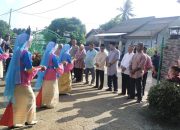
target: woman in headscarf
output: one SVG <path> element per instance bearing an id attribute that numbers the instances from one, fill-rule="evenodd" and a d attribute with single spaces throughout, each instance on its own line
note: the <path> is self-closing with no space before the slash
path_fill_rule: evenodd
<path id="1" fill-rule="evenodd" d="M 59 78 L 58 82 L 59 90 L 59 94 L 67 94 L 71 92 L 71 71 L 73 68 L 73 66 L 70 54 L 69 55 L 70 46 L 69 44 L 65 44 L 62 49 L 60 53 L 59 59 L 59 63 L 62 63 L 64 66 L 64 71 L 63 75 Z"/>
<path id="2" fill-rule="evenodd" d="M 74 70 L 74 74 L 75 76 L 74 77 L 76 78 L 75 82 L 81 82 L 83 79 L 83 75 L 84 61 L 86 54 L 86 50 L 85 52 L 84 46 L 85 45 L 81 44 L 76 54 L 75 55 Z"/>
<path id="3" fill-rule="evenodd" d="M 50 109 L 55 107 L 55 106 L 59 101 L 59 94 L 58 87 L 57 74 L 60 74 L 60 76 L 63 72 L 63 66 L 62 64 L 58 64 L 58 60 L 55 54 L 54 54 L 57 49 L 58 49 L 58 45 L 54 42 L 56 41 L 50 41 L 47 46 L 41 61 L 41 65 L 46 66 L 47 68 L 45 72 L 39 72 L 38 75 L 37 81 L 35 85 L 35 89 L 40 89 L 40 91 L 36 99 L 37 102 L 36 103 L 37 107 L 44 107 Z"/>
<path id="4" fill-rule="evenodd" d="M 58 59 L 60 54 L 60 53 L 63 47 L 63 44 L 59 44 L 58 47 L 59 48 L 55 51 L 55 55 L 57 56 Z"/>
<path id="5" fill-rule="evenodd" d="M 44 70 L 45 68 L 41 66 L 34 68 L 32 66 L 32 60 L 31 53 L 27 50 L 30 46 L 31 42 L 30 35 L 30 27 L 26 32 L 21 34 L 17 36 L 14 48 L 13 55 L 13 56 L 9 65 L 8 70 L 6 76 L 6 83 L 4 95 L 6 100 L 7 103 L 8 101 L 8 105 L 0 121 L 0 125 L 2 125 L 10 127 L 21 127 L 25 125 L 23 124 L 29 125 L 33 125 L 37 123 L 36 118 L 36 101 L 35 96 L 31 87 L 31 81 L 35 75 L 36 75 L 39 70 Z"/>

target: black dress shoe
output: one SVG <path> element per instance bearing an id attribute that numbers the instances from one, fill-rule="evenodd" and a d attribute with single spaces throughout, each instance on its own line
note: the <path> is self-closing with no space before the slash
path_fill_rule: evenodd
<path id="1" fill-rule="evenodd" d="M 122 96 L 126 95 L 124 93 L 119 93 L 118 95 Z"/>
<path id="2" fill-rule="evenodd" d="M 101 88 L 98 88 L 98 90 L 102 90 L 104 88 L 99 87 Z"/>
<path id="3" fill-rule="evenodd" d="M 30 126 L 35 125 L 36 125 L 38 121 L 32 121 L 31 123 L 25 122 L 25 125 L 32 125 Z"/>
<path id="4" fill-rule="evenodd" d="M 128 96 L 127 99 L 134 99 L 136 98 L 132 97 Z"/>
<path id="5" fill-rule="evenodd" d="M 119 92 L 117 91 L 112 92 L 115 94 L 116 94 Z"/>
<path id="6" fill-rule="evenodd" d="M 141 103 L 143 101 L 141 100 L 137 100 L 136 103 Z"/>
<path id="7" fill-rule="evenodd" d="M 107 91 L 111 91 L 113 90 L 109 88 L 107 89 L 105 90 Z"/>

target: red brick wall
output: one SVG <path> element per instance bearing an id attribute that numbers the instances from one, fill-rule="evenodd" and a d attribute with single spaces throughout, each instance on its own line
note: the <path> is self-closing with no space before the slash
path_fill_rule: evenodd
<path id="1" fill-rule="evenodd" d="M 167 74 L 168 70 L 170 66 L 178 64 L 177 63 L 177 61 L 180 55 L 180 39 L 169 39 L 166 43 L 166 44 L 163 51 L 163 57 L 162 64 L 161 75 L 164 79 Z"/>

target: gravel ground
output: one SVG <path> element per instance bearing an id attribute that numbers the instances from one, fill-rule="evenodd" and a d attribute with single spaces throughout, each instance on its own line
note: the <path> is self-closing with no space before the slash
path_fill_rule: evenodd
<path id="1" fill-rule="evenodd" d="M 32 127 L 25 127 L 18 130 L 23 130 L 27 129 L 32 130 L 180 130 L 180 127 L 175 126 L 171 126 L 163 124 L 160 124 L 155 121 L 153 121 L 147 117 L 144 110 L 147 106 L 146 97 L 147 99 L 147 93 L 149 89 L 155 82 L 149 74 L 147 83 L 146 94 L 143 99 L 143 103 L 137 104 L 134 102 L 137 100 L 127 100 L 127 96 L 119 96 L 110 92 L 107 92 L 103 90 L 97 90 L 89 86 L 84 86 L 83 83 L 73 84 L 73 90 L 71 96 L 60 96 L 59 102 L 58 106 L 54 109 L 42 110 L 38 110 L 37 114 L 38 124 Z M 0 115 L 2 115 L 4 108 L 3 100 L 4 82 L 1 82 L 0 87 Z M 0 127 L 1 130 L 6 130 L 6 127 Z M 120 87 L 121 81 L 119 77 L 119 89 Z M 120 78 L 120 73 L 119 76 Z M 105 82 L 106 84 L 106 79 Z"/>

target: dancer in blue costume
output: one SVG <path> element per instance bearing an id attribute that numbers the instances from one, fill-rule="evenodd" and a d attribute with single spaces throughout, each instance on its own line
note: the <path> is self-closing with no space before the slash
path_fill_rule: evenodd
<path id="1" fill-rule="evenodd" d="M 64 71 L 63 75 L 59 78 L 58 82 L 59 90 L 59 94 L 66 94 L 70 93 L 72 88 L 71 85 L 72 80 L 71 79 L 71 72 L 69 72 L 73 69 L 73 65 L 72 61 L 73 62 L 69 53 L 70 47 L 70 45 L 69 44 L 65 44 L 60 52 L 59 61 L 61 63 L 64 65 Z"/>
<path id="2" fill-rule="evenodd" d="M 13 55 L 13 56 L 9 65 L 8 70 L 6 76 L 6 83 L 4 95 L 6 100 L 9 104 L 6 109 L 5 112 L 0 121 L 0 125 L 2 125 L 10 127 L 21 127 L 25 124 L 29 125 L 33 125 L 37 123 L 36 118 L 36 101 L 35 96 L 31 87 L 31 81 L 38 71 L 44 69 L 44 67 L 39 66 L 41 67 L 33 68 L 32 66 L 32 62 L 31 53 L 27 50 L 30 46 L 32 40 L 30 37 L 30 27 L 26 32 L 21 34 L 17 36 L 14 48 Z"/>

